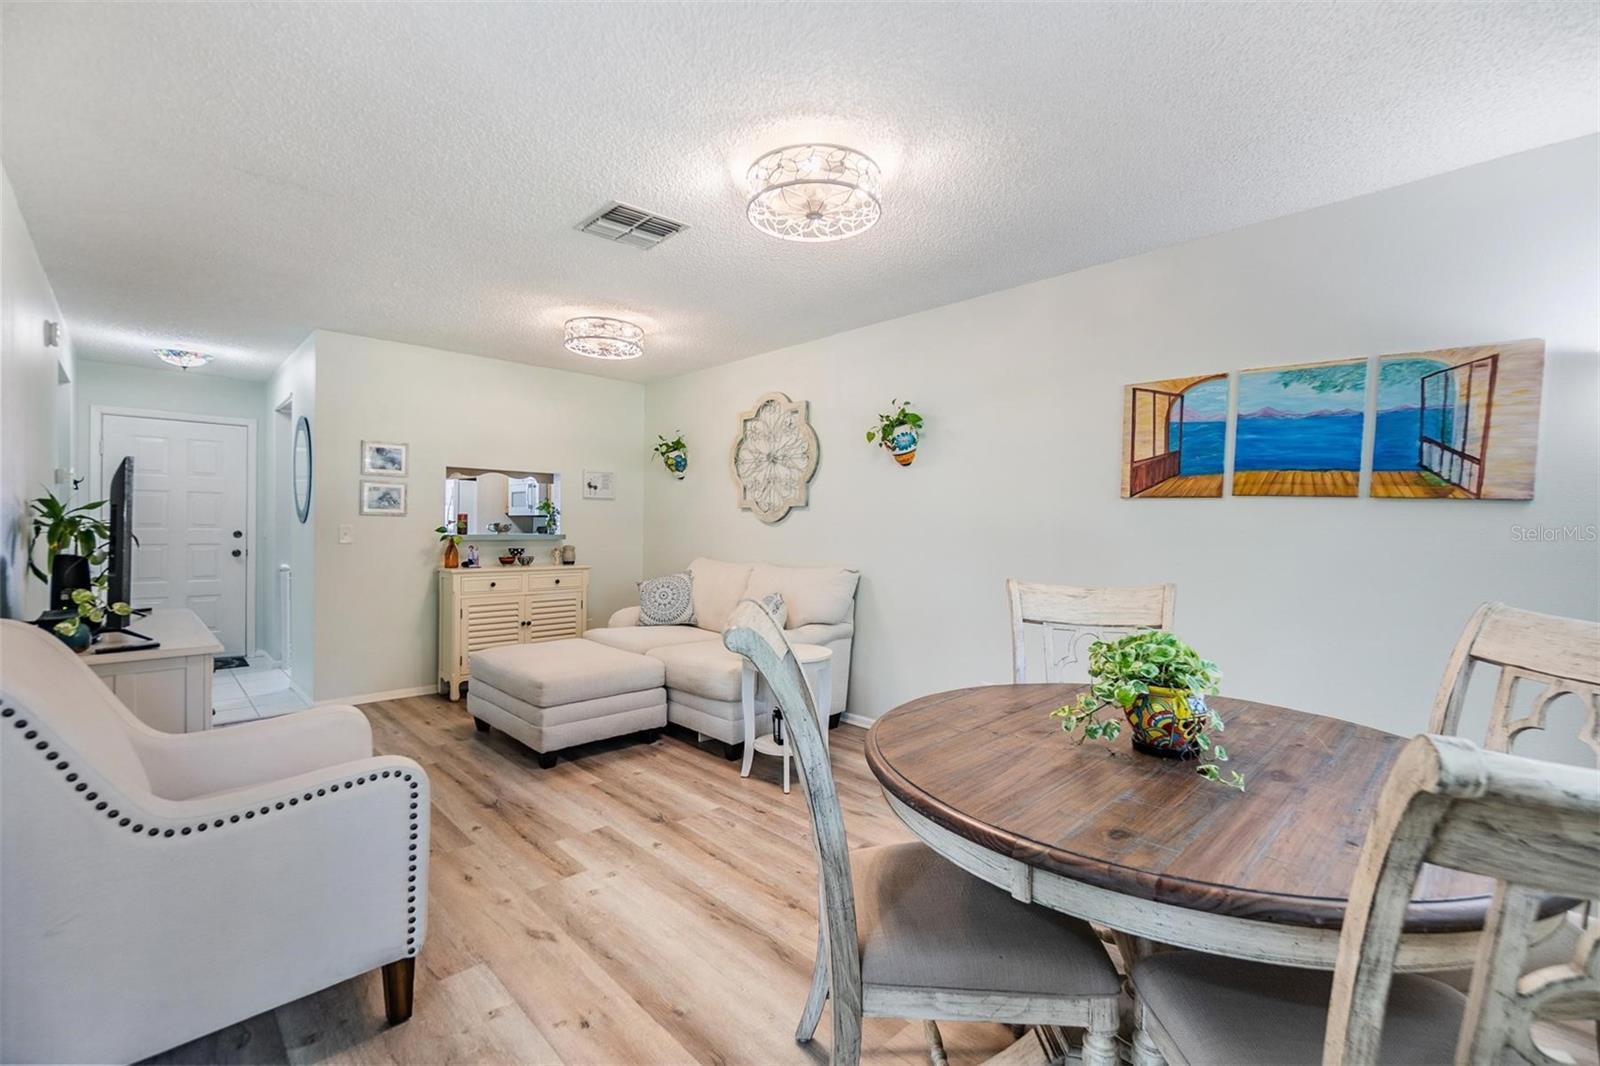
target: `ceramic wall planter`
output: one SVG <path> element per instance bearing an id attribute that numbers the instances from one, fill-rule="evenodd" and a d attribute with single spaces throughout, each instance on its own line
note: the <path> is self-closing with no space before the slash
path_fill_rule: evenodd
<path id="1" fill-rule="evenodd" d="M 902 424 L 896 427 L 891 437 L 883 443 L 899 465 L 908 466 L 914 461 L 920 437 L 919 431 L 911 426 Z"/>
<path id="2" fill-rule="evenodd" d="M 1132 730 L 1132 744 L 1136 750 L 1159 757 L 1189 759 L 1199 758 L 1199 751 L 1195 741 L 1204 724 L 1207 713 L 1203 697 L 1193 696 L 1187 691 L 1151 686 L 1148 695 L 1141 695 L 1125 713 Z"/>
<path id="3" fill-rule="evenodd" d="M 682 449 L 669 452 L 662 455 L 663 464 L 667 471 L 675 478 L 680 480 L 684 478 L 687 469 L 688 461 L 687 451 Z"/>

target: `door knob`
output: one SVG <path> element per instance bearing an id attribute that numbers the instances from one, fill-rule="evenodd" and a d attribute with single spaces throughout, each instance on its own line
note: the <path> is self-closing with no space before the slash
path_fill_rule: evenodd
<path id="1" fill-rule="evenodd" d="M 233 530 L 232 536 L 236 539 L 242 538 L 243 534 L 242 530 Z"/>
<path id="2" fill-rule="evenodd" d="M 236 558 L 241 557 L 243 554 L 241 550 L 236 548 L 232 550 L 231 555 Z"/>

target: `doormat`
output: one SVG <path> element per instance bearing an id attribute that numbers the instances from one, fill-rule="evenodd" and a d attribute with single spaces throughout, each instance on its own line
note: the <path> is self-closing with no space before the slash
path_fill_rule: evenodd
<path id="1" fill-rule="evenodd" d="M 246 656 L 219 656 L 214 659 L 214 668 L 219 670 L 224 669 L 236 669 L 248 667 L 248 662 Z"/>

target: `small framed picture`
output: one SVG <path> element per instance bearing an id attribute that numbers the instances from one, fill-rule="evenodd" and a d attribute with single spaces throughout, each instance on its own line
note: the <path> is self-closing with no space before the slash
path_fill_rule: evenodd
<path id="1" fill-rule="evenodd" d="M 583 498 L 610 500 L 615 499 L 614 472 L 587 470 L 582 471 L 583 479 Z"/>
<path id="2" fill-rule="evenodd" d="M 407 513 L 407 487 L 405 483 L 399 482 L 362 480 L 360 484 L 360 506 L 359 513 L 363 515 L 402 516 Z"/>
<path id="3" fill-rule="evenodd" d="M 408 445 L 401 443 L 391 443 L 371 441 L 363 441 L 361 447 L 361 473 L 365 475 L 374 475 L 386 477 L 404 477 L 408 475 Z"/>

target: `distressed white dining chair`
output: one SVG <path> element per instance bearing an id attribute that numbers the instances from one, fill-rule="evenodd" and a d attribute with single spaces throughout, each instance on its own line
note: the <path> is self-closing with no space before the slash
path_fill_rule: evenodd
<path id="1" fill-rule="evenodd" d="M 1593 771 L 1484 750 L 1461 738 L 1423 735 L 1407 743 L 1386 780 L 1360 856 L 1334 974 L 1242 962 L 1186 951 L 1153 955 L 1134 964 L 1132 978 L 1147 1029 L 1170 1064 L 1317 1063 L 1327 1066 L 1369 1066 L 1376 1063 L 1494 1064 L 1513 1056 L 1535 1063 L 1553 1062 L 1532 1041 L 1531 1026 L 1538 1017 L 1591 1018 L 1600 1013 L 1600 939 L 1591 931 L 1570 960 L 1524 975 L 1542 903 L 1551 894 L 1569 899 L 1586 897 L 1600 881 L 1600 780 Z M 1425 863 L 1497 879 L 1468 995 L 1429 976 L 1393 972 L 1400 934 Z"/>
<path id="2" fill-rule="evenodd" d="M 810 1042 L 826 1000 L 832 998 L 832 1062 L 837 1066 L 859 1063 L 862 1016 L 962 1020 L 1086 1028 L 1082 1061 L 1088 1066 L 1115 1066 L 1120 979 L 1089 925 L 1078 920 L 1021 902 L 942 859 L 920 842 L 850 850 L 820 721 L 800 667 L 784 635 L 760 604 L 747 600 L 738 604 L 723 633 L 725 647 L 747 658 L 769 686 L 786 720 L 812 823 L 821 881 L 818 946 L 811 986 L 795 1039 Z M 936 1029 L 929 1028 L 930 1050 L 937 1064 L 943 1056 Z"/>
<path id="3" fill-rule="evenodd" d="M 1521 734 L 1547 728 L 1550 709 L 1563 701 L 1576 702 L 1584 709 L 1577 738 L 1590 749 L 1591 761 L 1600 762 L 1600 623 L 1536 613 L 1497 603 L 1484 603 L 1474 612 L 1452 652 L 1432 711 L 1429 733 L 1459 735 L 1471 680 L 1479 669 L 1498 670 L 1483 745 L 1487 750 L 1511 752 Z M 1555 932 L 1532 948 L 1527 965 L 1530 971 L 1571 959 L 1583 932 L 1578 923 L 1568 920 L 1559 924 Z M 1464 992 L 1470 986 L 1471 970 L 1459 970 L 1436 975 Z M 1519 698 L 1526 690 L 1533 690 L 1525 706 Z M 1592 914 L 1593 903 L 1583 909 L 1585 920 Z M 1596 1041 L 1600 1048 L 1600 1024 L 1596 1025 Z"/>
<path id="4" fill-rule="evenodd" d="M 1006 579 L 1012 636 L 1013 681 L 1018 684 L 1028 683 L 1027 642 L 1028 625 L 1037 625 L 1042 629 L 1043 667 L 1041 680 L 1048 682 L 1079 682 L 1087 680 L 1088 648 L 1095 640 L 1113 639 L 1140 630 L 1171 630 L 1176 596 L 1176 585 L 1120 587 L 1085 587 L 1045 585 Z"/>
<path id="5" fill-rule="evenodd" d="M 1496 751 L 1511 751 L 1518 736 L 1526 731 L 1546 729 L 1549 708 L 1563 697 L 1572 697 L 1586 709 L 1579 738 L 1600 761 L 1600 623 L 1537 613 L 1488 602 L 1476 610 L 1453 649 L 1433 710 L 1428 732 L 1458 736 L 1471 678 L 1478 667 L 1498 668 L 1499 674 L 1491 705 L 1485 748 Z M 1525 714 L 1519 710 L 1518 695 L 1523 685 L 1539 686 Z"/>

